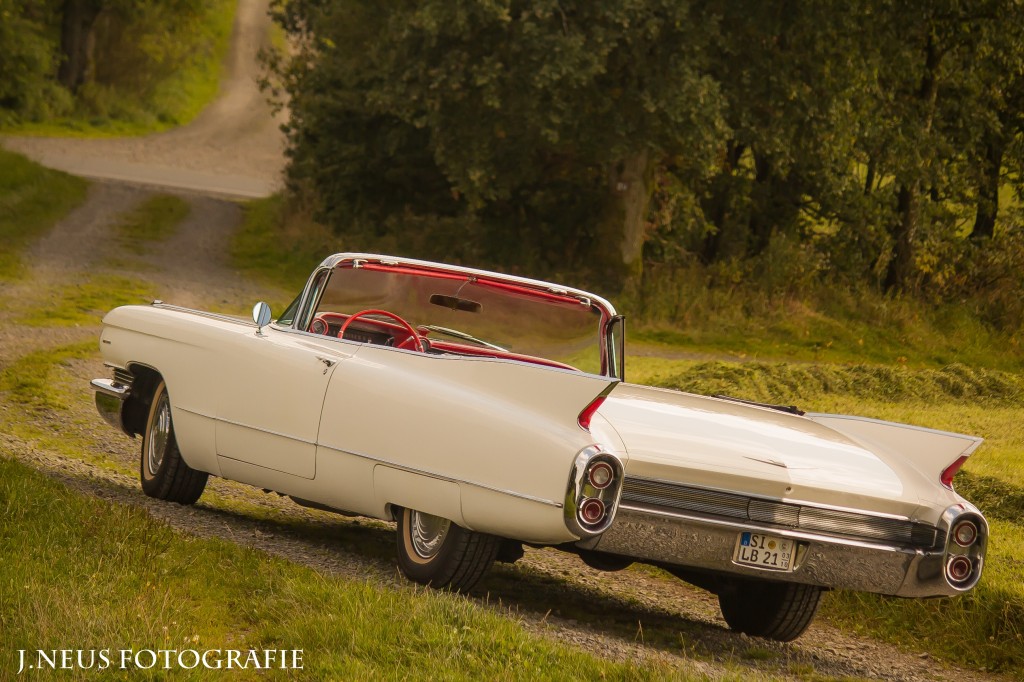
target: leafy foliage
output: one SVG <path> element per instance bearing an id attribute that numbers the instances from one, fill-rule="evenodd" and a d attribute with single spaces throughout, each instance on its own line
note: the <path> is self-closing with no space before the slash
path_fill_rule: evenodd
<path id="1" fill-rule="evenodd" d="M 941 1 L 923 4 L 909 0 L 855 0 L 841 3 L 627 0 L 580 2 L 505 0 L 375 4 L 361 0 L 295 0 L 276 4 L 279 20 L 298 47 L 296 58 L 272 57 L 276 84 L 291 96 L 291 179 L 316 205 L 318 218 L 359 242 L 381 243 L 407 253 L 555 274 L 572 270 L 576 281 L 600 282 L 607 290 L 626 277 L 634 295 L 646 265 L 703 265 L 712 271 L 751 272 L 774 290 L 840 283 L 941 300 L 968 295 L 992 324 L 1019 326 L 1020 311 L 980 303 L 1024 298 L 1022 280 L 991 279 L 987 267 L 1002 272 L 1020 268 L 1018 198 L 1024 186 L 1024 7 L 1020 0 Z"/>
<path id="2" fill-rule="evenodd" d="M 568 261 L 578 266 L 590 255 L 609 267 L 631 257 L 616 258 L 629 201 L 646 204 L 646 190 L 633 197 L 609 179 L 633 166 L 632 183 L 642 188 L 656 160 L 680 155 L 708 163 L 719 127 L 716 86 L 699 69 L 704 48 L 715 30 L 695 23 L 686 2 L 609 0 L 594 3 L 437 1 L 424 3 L 282 2 L 281 21 L 298 39 L 301 55 L 279 71 L 291 96 L 292 179 L 314 188 L 324 221 L 341 225 L 354 213 L 378 228 L 378 234 L 400 229 L 408 214 L 428 214 L 443 219 L 438 231 L 459 230 L 466 244 L 455 256 L 496 260 L 504 249 L 541 239 L 552 245 L 541 268 Z M 590 248 L 602 239 L 611 249 Z"/>
<path id="3" fill-rule="evenodd" d="M 235 3 L 230 0 L 207 2 L 195 0 L 0 0 L 0 125 L 17 129 L 28 124 L 58 121 L 75 128 L 90 126 L 117 130 L 158 128 L 189 121 L 216 93 L 219 85 L 220 63 L 230 35 Z"/>

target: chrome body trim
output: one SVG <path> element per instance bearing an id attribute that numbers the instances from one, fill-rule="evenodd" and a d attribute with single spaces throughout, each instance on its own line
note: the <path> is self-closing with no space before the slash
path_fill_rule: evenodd
<path id="1" fill-rule="evenodd" d="M 332 269 L 342 262 L 349 261 L 356 263 L 378 262 L 383 265 L 397 266 L 408 265 L 418 267 L 427 267 L 443 271 L 474 277 L 482 277 L 532 287 L 545 292 L 575 297 L 580 300 L 581 305 L 595 305 L 607 312 L 608 316 L 614 316 L 616 312 L 612 304 L 600 296 L 578 289 L 553 283 L 490 271 L 420 260 L 375 254 L 359 253 L 339 253 L 326 258 L 317 269 L 325 268 Z"/>
<path id="2" fill-rule="evenodd" d="M 953 585 L 946 579 L 945 570 L 949 555 L 943 548 L 924 550 L 783 529 L 753 522 L 717 519 L 638 508 L 622 503 L 614 523 L 594 542 L 587 542 L 587 548 L 653 562 L 679 566 L 706 572 L 761 579 L 778 580 L 906 597 L 951 596 L 970 589 L 981 575 L 980 558 L 970 584 Z M 746 531 L 764 533 L 796 540 L 796 554 L 791 573 L 736 564 L 732 559 L 740 533 Z M 975 512 L 966 507 L 959 513 L 952 507 L 942 521 L 945 527 L 962 514 Z M 948 527 L 938 530 L 948 533 Z"/>
<path id="3" fill-rule="evenodd" d="M 264 433 L 281 437 L 320 448 L 363 459 L 407 472 L 457 484 L 463 484 L 538 503 L 557 508 L 562 508 L 564 503 L 497 487 L 474 481 L 452 477 L 433 471 L 411 467 L 386 459 L 363 453 L 355 452 L 315 442 L 297 438 L 286 434 L 259 428 L 209 415 L 182 407 L 176 409 L 219 422 L 250 429 Z"/>
<path id="4" fill-rule="evenodd" d="M 637 510 L 712 517 L 735 521 L 759 523 L 766 527 L 850 538 L 856 540 L 927 549 L 936 547 L 939 540 L 938 530 L 932 526 L 901 516 L 871 513 L 839 507 L 831 507 L 708 488 L 690 486 L 668 481 L 638 477 L 627 477 L 623 486 L 622 502 Z"/>
<path id="5" fill-rule="evenodd" d="M 339 453 L 356 457 L 410 473 L 426 476 L 434 479 L 459 484 L 463 484 L 509 496 L 558 508 L 563 508 L 564 503 L 501 488 L 478 482 L 456 478 L 428 470 L 411 467 L 389 460 L 362 453 L 354 452 L 331 446 L 318 444 L 319 447 Z"/>
<path id="6" fill-rule="evenodd" d="M 123 410 L 125 401 L 131 394 L 131 381 L 123 382 L 124 376 L 132 377 L 127 371 L 115 369 L 115 379 L 92 379 L 90 385 L 95 394 L 95 402 L 98 413 L 107 423 L 116 429 L 130 436 L 135 435 L 126 429 L 123 419 Z"/>
<path id="7" fill-rule="evenodd" d="M 238 317 L 198 310 L 165 303 L 161 301 L 153 301 L 150 306 L 166 310 L 186 313 L 208 318 L 247 326 L 257 328 L 256 324 L 250 320 Z"/>
<path id="8" fill-rule="evenodd" d="M 304 444 L 316 446 L 317 442 L 299 438 L 282 432 L 265 429 L 247 424 L 210 415 L 183 407 L 178 406 L 174 408 L 190 414 L 213 420 L 222 423 L 248 429 L 266 434 L 280 437 Z"/>
<path id="9" fill-rule="evenodd" d="M 599 445 L 592 445 L 584 448 L 576 455 L 570 474 L 566 494 L 566 504 L 564 508 L 565 523 L 570 532 L 581 539 L 592 538 L 604 532 L 614 521 L 622 490 L 623 466 L 618 457 L 606 452 Z M 612 467 L 613 473 L 612 483 L 603 489 L 596 489 L 587 479 L 587 473 L 591 464 L 599 461 L 606 462 Z M 581 512 L 581 504 L 588 499 L 598 499 L 605 505 L 605 517 L 596 523 L 587 523 Z"/>

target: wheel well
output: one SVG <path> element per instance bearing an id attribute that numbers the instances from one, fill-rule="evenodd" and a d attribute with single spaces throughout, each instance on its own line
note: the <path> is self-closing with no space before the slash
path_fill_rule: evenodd
<path id="1" fill-rule="evenodd" d="M 128 363 L 128 369 L 134 377 L 130 396 L 125 402 L 122 414 L 122 418 L 125 428 L 134 434 L 143 435 L 154 393 L 162 378 L 158 371 L 145 365 Z"/>

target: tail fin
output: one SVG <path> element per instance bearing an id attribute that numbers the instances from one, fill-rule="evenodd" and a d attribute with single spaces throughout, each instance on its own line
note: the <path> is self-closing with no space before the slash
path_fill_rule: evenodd
<path id="1" fill-rule="evenodd" d="M 924 474 L 933 477 L 952 490 L 952 478 L 966 460 L 984 440 L 979 437 L 898 423 L 845 415 L 807 413 L 805 416 L 873 449 L 879 449 L 905 458 Z"/>

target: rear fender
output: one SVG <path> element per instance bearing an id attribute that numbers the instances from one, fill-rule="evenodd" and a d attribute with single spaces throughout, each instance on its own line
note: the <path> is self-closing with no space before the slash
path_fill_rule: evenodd
<path id="1" fill-rule="evenodd" d="M 980 437 L 943 431 L 899 423 L 846 415 L 807 413 L 806 417 L 824 425 L 871 449 L 879 450 L 904 459 L 928 478 L 941 483 L 946 476 L 951 480 L 953 474 L 984 440 Z"/>

